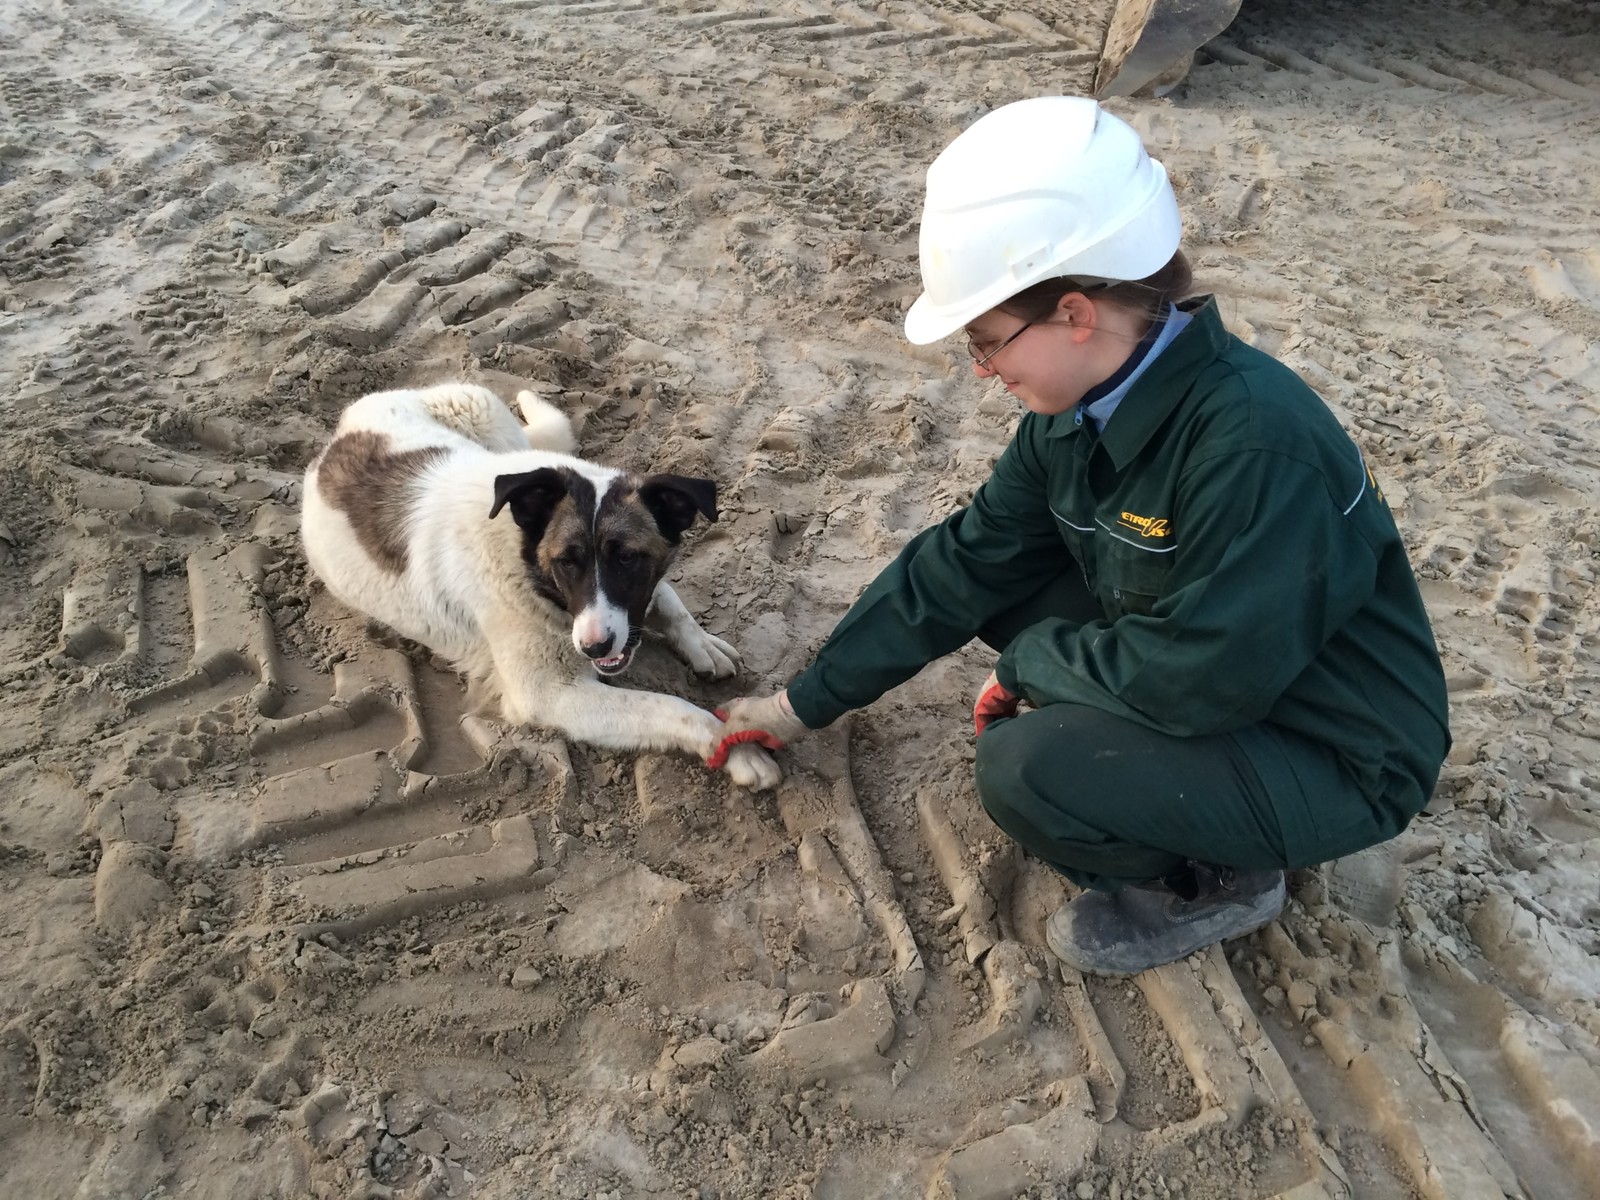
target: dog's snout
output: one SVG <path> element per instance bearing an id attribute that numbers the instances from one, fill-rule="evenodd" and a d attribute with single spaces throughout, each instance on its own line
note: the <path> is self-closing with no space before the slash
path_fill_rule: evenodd
<path id="1" fill-rule="evenodd" d="M 610 656 L 614 639 L 608 636 L 604 640 L 581 643 L 580 649 L 584 655 L 592 659 L 604 658 Z"/>
<path id="2" fill-rule="evenodd" d="M 586 607 L 575 620 L 572 635 L 573 643 L 584 656 L 600 665 L 602 669 L 617 656 L 625 653 L 628 647 L 630 623 L 626 613 L 609 604 L 602 595 L 599 602 Z"/>

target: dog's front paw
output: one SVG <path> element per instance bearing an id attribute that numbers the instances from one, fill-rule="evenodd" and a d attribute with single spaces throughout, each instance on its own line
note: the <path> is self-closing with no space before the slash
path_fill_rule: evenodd
<path id="1" fill-rule="evenodd" d="M 759 746 L 747 743 L 731 747 L 725 769 L 732 782 L 737 786 L 756 791 L 771 790 L 782 780 L 782 771 L 768 752 Z"/>
<path id="2" fill-rule="evenodd" d="M 742 664 L 741 656 L 732 645 L 692 624 L 686 628 L 680 628 L 672 639 L 672 644 L 679 654 L 697 675 L 715 678 L 726 678 L 735 675 Z"/>

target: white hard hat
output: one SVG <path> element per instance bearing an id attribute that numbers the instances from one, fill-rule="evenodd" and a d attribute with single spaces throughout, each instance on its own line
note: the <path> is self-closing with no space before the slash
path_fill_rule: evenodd
<path id="1" fill-rule="evenodd" d="M 1019 101 L 990 112 L 959 135 L 929 166 L 920 234 L 920 265 L 924 291 L 907 314 L 904 330 L 912 344 L 925 344 L 947 337 L 983 313 L 1035 283 L 1058 276 L 1121 281 L 1142 279 L 1163 267 L 1178 249 L 1182 225 L 1175 197 L 1163 166 L 1148 156 L 1136 131 L 1089 98 L 1054 96 Z"/>

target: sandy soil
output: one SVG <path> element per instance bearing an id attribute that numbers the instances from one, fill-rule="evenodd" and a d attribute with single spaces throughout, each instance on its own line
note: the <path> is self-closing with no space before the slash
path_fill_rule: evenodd
<path id="1" fill-rule="evenodd" d="M 345 402 L 381 386 L 454 377 L 556 388 L 592 458 L 711 475 L 724 487 L 725 520 L 696 538 L 677 572 L 685 600 L 745 652 L 748 691 L 782 683 L 894 549 L 978 485 L 1017 416 L 1007 395 L 975 384 L 958 349 L 907 347 L 897 325 L 913 294 L 921 172 L 942 144 L 993 104 L 1086 85 L 1107 4 L 785 0 L 747 9 L 707 0 L 278 0 L 11 0 L 0 18 L 0 948 L 0 1194 L 13 1197 L 1293 1197 L 1568 1198 L 1600 1194 L 1600 757 L 1596 494 L 1600 479 L 1600 24 L 1592 1 L 1254 4 L 1168 98 L 1114 102 L 1173 170 L 1198 265 L 1235 330 L 1288 361 L 1325 394 L 1370 457 L 1404 527 L 1447 661 L 1457 745 L 1432 808 L 1393 848 L 1295 878 L 1289 911 L 1263 934 L 1125 983 L 1064 978 L 1043 947 L 1042 923 L 1063 889 L 988 827 L 970 790 L 967 704 L 989 663 L 969 648 L 790 758 L 782 791 L 752 798 L 682 759 L 609 755 L 467 718 L 460 683 L 416 650 L 367 630 L 308 579 L 295 533 L 299 472 Z M 640 679 L 715 701 L 660 649 L 646 648 Z"/>

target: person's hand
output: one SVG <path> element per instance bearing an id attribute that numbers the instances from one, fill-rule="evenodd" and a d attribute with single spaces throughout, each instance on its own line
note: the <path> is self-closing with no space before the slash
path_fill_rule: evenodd
<path id="1" fill-rule="evenodd" d="M 725 723 L 722 739 L 707 760 L 708 768 L 720 769 L 734 746 L 753 742 L 774 751 L 810 731 L 794 713 L 785 691 L 773 695 L 759 698 L 737 698 L 714 712 Z"/>
<path id="2" fill-rule="evenodd" d="M 976 734 L 980 736 L 992 721 L 1015 716 L 1021 701 L 1020 697 L 1010 692 L 1000 684 L 995 673 L 991 672 L 981 687 L 974 706 L 973 714 Z"/>

